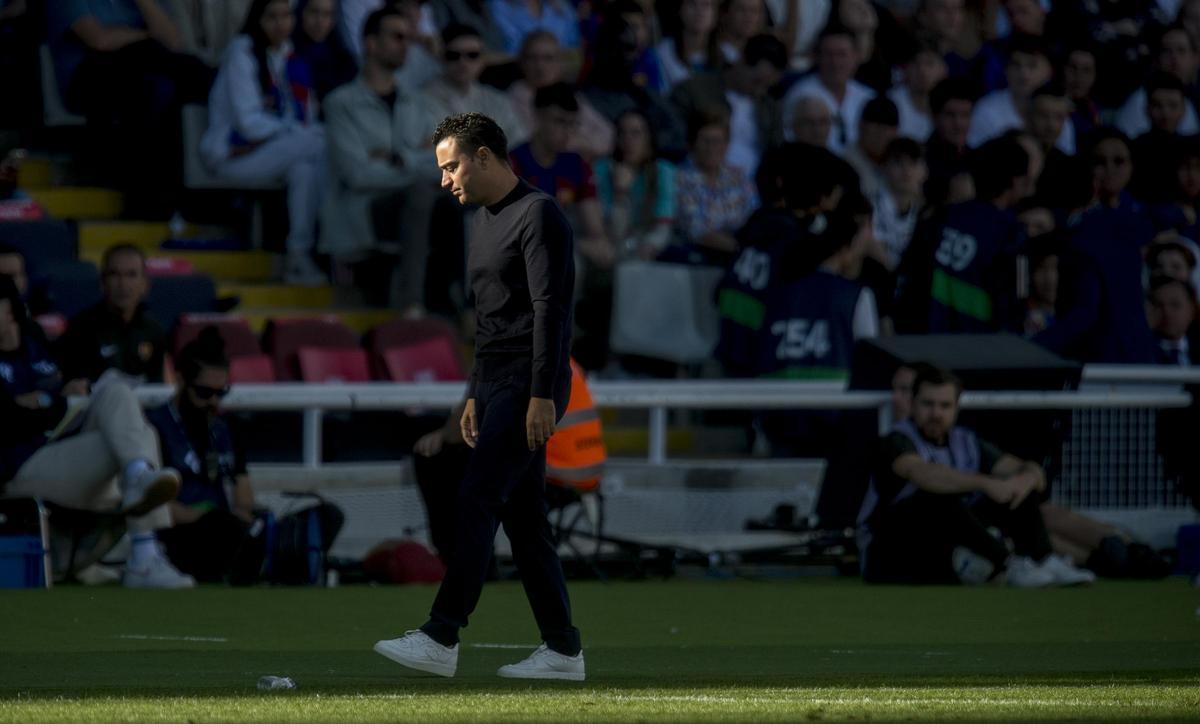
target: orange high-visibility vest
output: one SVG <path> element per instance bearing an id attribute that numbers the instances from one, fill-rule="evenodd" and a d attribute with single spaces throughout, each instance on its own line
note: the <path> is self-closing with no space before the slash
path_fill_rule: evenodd
<path id="1" fill-rule="evenodd" d="M 572 376 L 572 385 L 567 409 L 547 445 L 547 482 L 572 487 L 580 491 L 591 491 L 599 486 L 606 460 L 606 453 L 599 416 L 587 386 L 582 368 L 572 359 L 570 365 Z"/>

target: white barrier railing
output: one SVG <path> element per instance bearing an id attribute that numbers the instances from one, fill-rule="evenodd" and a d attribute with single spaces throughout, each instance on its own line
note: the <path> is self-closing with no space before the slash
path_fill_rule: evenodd
<path id="1" fill-rule="evenodd" d="M 796 381 L 717 380 L 709 381 L 653 381 L 631 382 L 597 381 L 588 384 L 597 407 L 649 410 L 649 462 L 662 465 L 667 459 L 667 416 L 670 409 L 716 409 L 877 410 L 881 434 L 891 429 L 891 393 L 885 392 L 846 391 L 843 383 Z M 466 390 L 463 383 L 406 383 L 236 385 L 225 401 L 225 409 L 249 411 L 303 411 L 302 460 L 307 467 L 319 467 L 322 459 L 322 420 L 325 411 L 449 409 L 458 404 Z M 967 392 L 961 402 L 966 410 L 1065 410 L 1130 408 L 1181 408 L 1191 404 L 1191 394 L 1178 390 L 1128 392 L 1113 390 L 1102 392 Z M 166 384 L 139 387 L 138 394 L 144 405 L 162 403 L 173 393 Z"/>

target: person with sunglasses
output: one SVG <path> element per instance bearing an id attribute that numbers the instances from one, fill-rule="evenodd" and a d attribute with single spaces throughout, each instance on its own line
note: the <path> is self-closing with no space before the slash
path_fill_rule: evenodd
<path id="1" fill-rule="evenodd" d="M 247 473 L 244 452 L 226 420 L 219 413 L 220 404 L 229 391 L 229 362 L 217 328 L 209 326 L 181 350 L 177 362 L 179 381 L 174 399 L 147 412 L 147 418 L 157 431 L 162 457 L 181 472 L 182 482 L 179 496 L 168 505 L 174 527 L 160 535 L 168 555 L 175 566 L 201 581 L 223 581 L 235 568 L 250 572 L 242 578 L 255 579 L 265 553 L 262 537 L 254 535 L 254 496 Z"/>
<path id="2" fill-rule="evenodd" d="M 428 115 L 428 130 L 431 134 L 438 121 L 446 117 L 474 111 L 492 117 L 501 127 L 512 144 L 518 145 L 529 138 L 529 130 L 514 112 L 510 101 L 502 92 L 481 84 L 479 79 L 485 67 L 485 45 L 480 31 L 472 26 L 461 24 L 451 24 L 442 31 L 444 69 L 443 74 L 424 89 L 425 102 L 421 103 Z"/>

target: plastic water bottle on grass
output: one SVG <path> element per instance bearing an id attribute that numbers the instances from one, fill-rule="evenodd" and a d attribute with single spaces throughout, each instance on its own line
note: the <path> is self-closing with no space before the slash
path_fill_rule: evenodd
<path id="1" fill-rule="evenodd" d="M 258 681 L 257 688 L 262 691 L 276 691 L 297 689 L 296 683 L 289 677 L 269 676 L 263 676 Z"/>

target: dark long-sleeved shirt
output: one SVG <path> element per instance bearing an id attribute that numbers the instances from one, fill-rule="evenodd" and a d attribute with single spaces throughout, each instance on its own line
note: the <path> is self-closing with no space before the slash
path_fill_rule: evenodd
<path id="1" fill-rule="evenodd" d="M 162 327 L 147 315 L 144 307 L 140 308 L 129 323 L 124 322 L 120 315 L 105 303 L 101 302 L 72 319 L 66 333 L 58 341 L 58 350 L 65 380 L 85 378 L 94 382 L 108 369 L 115 368 L 128 375 L 143 378 L 149 382 L 162 382 L 167 339 Z"/>
<path id="2" fill-rule="evenodd" d="M 567 374 L 574 284 L 573 236 L 570 225 L 554 200 L 522 180 L 502 201 L 478 211 L 469 249 L 467 270 L 475 300 L 476 318 L 476 358 L 530 358 L 532 372 L 531 397 L 551 398 L 559 377 Z M 468 397 L 474 397 L 479 368 L 478 360 L 471 376 Z"/>

